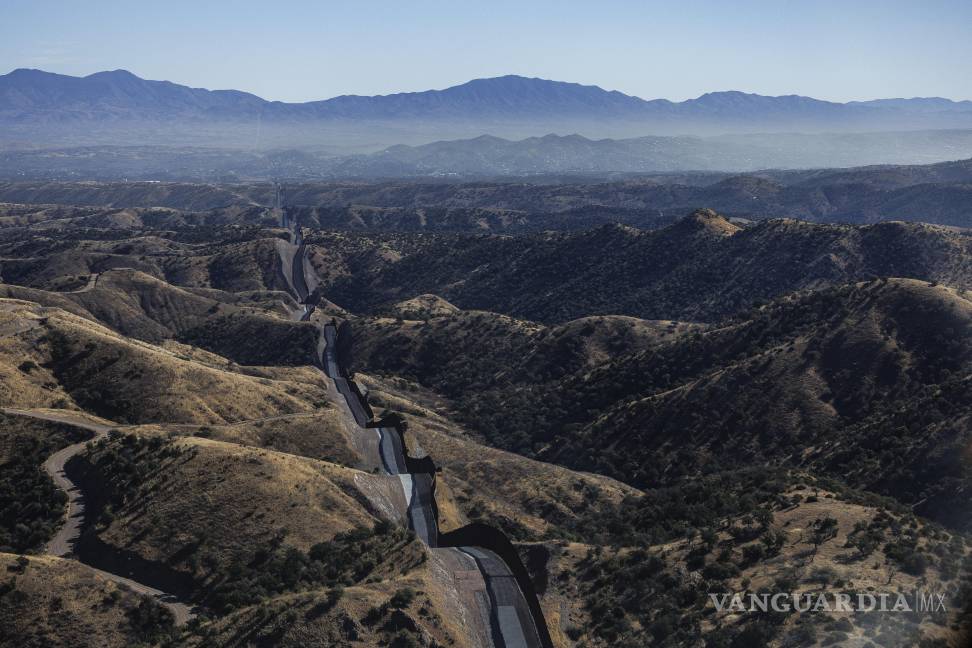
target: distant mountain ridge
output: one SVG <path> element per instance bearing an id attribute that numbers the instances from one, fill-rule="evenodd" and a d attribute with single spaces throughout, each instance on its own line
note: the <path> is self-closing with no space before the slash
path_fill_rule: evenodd
<path id="1" fill-rule="evenodd" d="M 332 230 L 495 232 L 587 229 L 607 223 L 622 223 L 644 229 L 656 229 L 705 204 L 730 218 L 766 221 L 783 215 L 813 222 L 866 224 L 890 220 L 917 221 L 972 229 L 972 159 L 931 165 L 760 172 L 756 174 L 682 173 L 623 177 L 609 182 L 605 178 L 471 181 L 420 180 L 304 182 L 287 182 L 287 202 L 292 214 L 308 227 Z M 121 182 L 0 181 L 0 203 L 89 206 L 109 206 L 117 209 L 154 207 L 190 211 L 225 210 L 214 217 L 243 222 L 259 220 L 272 196 L 267 182 L 220 184 L 213 182 L 138 182 L 131 179 Z M 184 224 L 189 215 L 145 221 L 153 227 L 166 228 Z M 0 227 L 14 225 L 21 217 L 0 218 Z M 77 220 L 75 226 L 101 226 Z"/>
<path id="2" fill-rule="evenodd" d="M 837 103 L 796 95 L 772 97 L 735 91 L 713 92 L 680 103 L 662 99 L 647 100 L 594 86 L 510 75 L 471 81 L 445 89 L 372 96 L 344 95 L 325 100 L 300 103 L 271 102 L 246 92 L 192 88 L 166 81 L 145 80 L 125 70 L 101 72 L 80 78 L 30 69 L 18 69 L 0 77 L 0 123 L 14 129 L 12 138 L 32 142 L 67 135 L 86 143 L 150 143 L 155 139 L 197 142 L 200 124 L 210 128 L 204 135 L 220 142 L 245 140 L 257 126 L 262 145 L 294 141 L 308 145 L 330 143 L 378 147 L 396 143 L 426 143 L 435 132 L 438 139 L 468 137 L 485 133 L 507 137 L 527 137 L 553 132 L 577 132 L 589 137 L 614 137 L 655 134 L 706 134 L 740 132 L 790 132 L 861 131 L 972 128 L 972 102 L 933 98 L 897 99 Z M 138 126 L 146 122 L 165 126 L 165 133 L 147 132 Z"/>
<path id="3" fill-rule="evenodd" d="M 332 177 L 495 176 L 523 176 L 568 173 L 588 174 L 669 172 L 682 170 L 707 171 L 754 171 L 766 169 L 849 167 L 879 164 L 906 164 L 940 162 L 972 157 L 972 131 L 933 130 L 884 133 L 733 135 L 710 137 L 668 137 L 648 136 L 626 139 L 589 139 L 577 134 L 562 136 L 551 134 L 514 141 L 487 135 L 465 140 L 438 141 L 419 146 L 397 145 L 376 153 L 333 159 L 321 172 Z"/>
<path id="4" fill-rule="evenodd" d="M 399 118 L 405 116 L 446 115 L 450 116 L 524 114 L 591 114 L 636 115 L 648 105 L 675 105 L 665 100 L 650 102 L 615 91 L 605 91 L 599 87 L 511 75 L 486 79 L 477 79 L 445 89 L 372 96 L 348 95 L 302 104 L 313 109 L 319 116 L 327 116 Z"/>
<path id="5" fill-rule="evenodd" d="M 880 133 L 802 134 L 744 134 L 708 137 L 679 136 L 675 137 L 647 136 L 628 139 L 591 139 L 576 134 L 564 136 L 552 135 L 513 140 L 484 135 L 469 139 L 438 141 L 417 146 L 395 145 L 373 153 L 339 154 L 335 152 L 313 152 L 290 148 L 265 151 L 159 146 L 26 147 L 14 150 L 0 150 L 0 180 L 192 180 L 230 182 L 273 178 L 299 180 L 424 177 L 482 179 L 507 177 L 566 176 L 612 179 L 619 175 L 687 172 L 746 173 L 788 169 L 829 169 L 877 165 L 928 164 L 972 158 L 972 129 Z"/>
<path id="6" fill-rule="evenodd" d="M 513 75 L 478 79 L 444 89 L 370 96 L 345 94 L 328 99 L 299 103 L 273 102 L 243 91 L 194 88 L 169 82 L 143 79 L 126 70 L 103 71 L 79 78 L 32 69 L 18 69 L 0 77 L 0 112 L 39 109 L 97 109 L 145 107 L 163 113 L 169 110 L 191 111 L 221 109 L 244 115 L 256 111 L 289 116 L 347 118 L 398 118 L 411 115 L 448 114 L 454 116 L 550 111 L 643 116 L 673 116 L 678 115 L 746 117 L 741 111 L 757 111 L 765 114 L 814 114 L 837 113 L 859 116 L 875 110 L 921 114 L 932 112 L 972 112 L 972 101 L 954 101 L 942 98 L 883 99 L 838 103 L 797 95 L 770 96 L 734 91 L 711 92 L 680 102 L 663 99 L 647 100 L 594 86 Z"/>

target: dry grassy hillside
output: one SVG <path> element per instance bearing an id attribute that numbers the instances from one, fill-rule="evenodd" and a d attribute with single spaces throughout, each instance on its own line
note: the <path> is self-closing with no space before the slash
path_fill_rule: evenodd
<path id="1" fill-rule="evenodd" d="M 815 484 L 811 476 L 800 480 L 787 480 L 753 513 L 720 516 L 713 527 L 694 528 L 658 544 L 611 548 L 563 542 L 524 546 L 521 551 L 527 560 L 533 555 L 537 579 L 544 585 L 542 602 L 569 640 L 591 646 L 693 645 L 703 637 L 707 645 L 760 646 L 873 645 L 891 648 L 917 646 L 965 646 L 972 632 L 965 609 L 972 565 L 966 539 L 917 519 L 906 510 L 887 508 L 851 492 L 833 493 Z M 825 591 L 833 608 L 833 593 L 848 592 L 856 602 L 857 593 L 890 593 L 890 607 L 900 592 L 914 605 L 915 590 L 942 594 L 946 609 L 910 614 L 871 612 L 764 613 L 716 612 L 708 594 L 758 594 L 795 593 L 812 601 Z"/>
<path id="2" fill-rule="evenodd" d="M 567 394 L 585 384 L 613 384 L 612 407 L 592 420 L 590 429 L 546 455 L 565 459 L 598 449 L 617 466 L 639 464 L 626 473 L 638 483 L 652 483 L 725 465 L 744 465 L 758 460 L 811 466 L 847 480 L 854 485 L 885 492 L 912 503 L 944 497 L 960 510 L 953 519 L 968 519 L 966 507 L 941 490 L 945 481 L 968 478 L 955 453 L 969 441 L 967 382 L 972 353 L 972 303 L 954 290 L 909 279 L 858 285 L 790 299 L 763 308 L 736 324 L 693 337 L 656 354 L 633 355 L 565 387 Z M 691 458 L 676 454 L 691 447 Z"/>
<path id="3" fill-rule="evenodd" d="M 100 494 L 89 503 L 97 521 L 82 544 L 82 557 L 95 546 L 98 556 L 132 556 L 146 575 L 188 588 L 187 595 L 221 615 L 211 623 L 189 629 L 179 645 L 197 646 L 304 645 L 354 645 L 387 645 L 396 641 L 435 641 L 442 645 L 469 646 L 470 638 L 456 618 L 467 613 L 460 605 L 454 583 L 437 555 L 429 552 L 412 534 L 388 522 L 379 494 L 397 480 L 293 455 L 199 438 L 177 438 L 140 429 L 137 433 L 114 434 L 69 466 L 69 472 L 88 490 L 98 483 Z"/>
<path id="4" fill-rule="evenodd" d="M 275 239 L 264 238 L 236 243 L 213 245 L 197 250 L 195 255 L 159 258 L 158 262 L 167 281 L 182 286 L 215 288 L 231 292 L 258 290 L 286 290 L 287 286 L 280 268 Z"/>
<path id="5" fill-rule="evenodd" d="M 355 431 L 346 422 L 341 411 L 336 407 L 327 407 L 308 412 L 276 415 L 262 419 L 247 420 L 238 423 L 201 425 L 193 424 L 151 424 L 131 427 L 136 431 L 148 433 L 163 432 L 180 436 L 192 436 L 257 448 L 262 448 L 313 459 L 318 459 L 345 466 L 358 467 L 366 463 L 354 438 Z"/>
<path id="6" fill-rule="evenodd" d="M 180 289 L 139 271 L 120 269 L 83 277 L 86 285 L 76 290 L 64 293 L 5 284 L 1 288 L 5 296 L 61 308 L 101 323 L 127 336 L 155 342 L 202 323 L 209 316 L 220 311 L 220 302 Z"/>
<path id="7" fill-rule="evenodd" d="M 218 368 L 198 362 L 165 348 L 127 339 L 104 327 L 60 310 L 12 300 L 0 300 L 0 403 L 5 406 L 79 408 L 122 422 L 224 423 L 281 414 L 308 411 L 327 405 L 326 389 L 319 374 L 308 368 L 274 371 L 271 378 L 247 374 L 227 364 Z"/>
<path id="8" fill-rule="evenodd" d="M 85 288 L 63 293 L 6 284 L 0 285 L 0 295 L 59 308 L 103 324 L 126 336 L 155 343 L 175 338 L 226 356 L 242 364 L 308 364 L 313 357 L 318 333 L 315 327 L 294 321 L 291 314 L 298 306 L 287 294 L 276 291 L 251 291 L 231 293 L 214 289 L 190 289 L 174 286 L 136 270 L 117 269 L 86 277 Z"/>
<path id="9" fill-rule="evenodd" d="M 805 465 L 920 505 L 940 519 L 972 520 L 960 493 L 969 476 L 959 457 L 968 439 L 968 373 L 972 355 L 970 328 L 972 308 L 962 291 L 911 280 L 882 280 L 786 297 L 719 327 L 659 326 L 627 320 L 582 320 L 557 329 L 471 312 L 417 322 L 380 319 L 353 322 L 350 354 L 360 369 L 406 377 L 437 393 L 455 417 L 494 445 L 581 469 L 607 474 L 637 486 L 656 486 L 687 476 L 758 463 Z"/>
<path id="10" fill-rule="evenodd" d="M 445 300 L 435 295 L 425 294 L 396 304 L 391 310 L 392 315 L 404 319 L 420 320 L 451 315 L 457 313 L 459 309 Z"/>
<path id="11" fill-rule="evenodd" d="M 572 321 L 560 326 L 548 326 L 485 311 L 462 311 L 445 308 L 435 301 L 437 312 L 426 310 L 415 311 L 415 300 L 409 300 L 393 307 L 393 311 L 403 309 L 421 315 L 421 319 L 361 318 L 353 320 L 350 337 L 344 350 L 353 362 L 371 370 L 416 377 L 447 377 L 452 387 L 445 389 L 433 382 L 428 385 L 448 394 L 488 388 L 487 381 L 514 376 L 523 372 L 547 380 L 586 368 L 595 368 L 621 355 L 649 349 L 686 333 L 706 330 L 706 325 L 667 320 L 655 321 L 619 316 L 594 316 Z M 469 357 L 475 357 L 475 364 L 468 364 Z"/>
<path id="12" fill-rule="evenodd" d="M 26 648 L 124 648 L 136 645 L 149 645 L 170 636 L 172 621 L 152 599 L 141 596 L 74 561 L 44 556 L 21 557 L 10 554 L 0 554 L 0 569 L 5 575 L 0 594 L 0 622 L 3 628 L 2 643 L 6 646 L 20 646 Z"/>
<path id="13" fill-rule="evenodd" d="M 0 611 L 19 645 L 170 645 L 237 648 L 326 646 L 478 647 L 468 604 L 483 584 L 448 551 L 427 549 L 401 524 L 405 497 L 397 476 L 377 475 L 333 385 L 313 366 L 320 323 L 335 314 L 350 324 L 341 330 L 339 356 L 357 375 L 378 415 L 401 413 L 412 454 L 434 459 L 440 528 L 447 531 L 474 521 L 497 526 L 516 542 L 536 587 L 557 648 L 669 646 L 960 645 L 968 638 L 969 520 L 972 341 L 972 239 L 962 230 L 896 222 L 859 227 L 774 220 L 751 225 L 702 210 L 658 232 L 613 225 L 585 231 L 508 236 L 436 234 L 308 232 L 307 259 L 323 280 L 313 322 L 296 322 L 282 269 L 292 253 L 268 210 L 244 203 L 202 216 L 168 209 L 0 208 L 0 406 L 101 416 L 114 431 L 70 461 L 67 471 L 85 496 L 86 530 L 76 548 L 80 559 L 132 576 L 201 606 L 204 618 L 176 631 L 159 611 L 64 560 L 0 558 Z M 85 438 L 76 428 L 3 414 L 0 418 L 0 551 L 40 552 L 62 518 L 65 498 L 39 466 L 56 449 Z M 707 594 L 724 591 L 896 591 L 916 586 L 947 594 L 952 615 L 715 614 Z M 442 227 L 450 213 L 351 207 L 337 209 L 363 226 L 429 217 Z M 734 181 L 720 189 L 742 195 L 765 184 Z M 328 209 L 311 208 L 304 214 L 329 218 Z"/>
<path id="14" fill-rule="evenodd" d="M 204 233 L 183 237 L 173 233 L 156 232 L 146 237 L 103 238 L 104 232 L 91 232 L 96 238 L 89 240 L 67 237 L 27 237 L 7 243 L 1 248 L 3 254 L 2 273 L 4 282 L 52 290 L 68 290 L 80 288 L 84 285 L 83 277 L 117 268 L 131 268 L 178 286 L 193 288 L 213 288 L 229 292 L 268 290 L 286 291 L 286 283 L 280 270 L 274 232 L 248 229 L 237 232 L 230 230 L 217 230 L 209 233 L 216 241 L 208 240 Z"/>
<path id="15" fill-rule="evenodd" d="M 27 228 L 39 233 L 87 227 L 101 227 L 106 229 L 135 227 L 151 220 L 174 216 L 177 212 L 173 210 L 161 208 L 126 208 L 108 209 L 100 207 L 81 207 L 64 205 L 0 203 L 0 228 Z"/>
<path id="16" fill-rule="evenodd" d="M 430 562 L 402 577 L 347 587 L 315 590 L 278 596 L 219 618 L 199 632 L 185 638 L 181 644 L 192 648 L 257 648 L 270 645 L 282 648 L 381 646 L 454 646 L 458 648 L 474 648 L 479 645 L 469 634 L 463 615 L 468 613 L 458 606 L 454 589 L 442 584 L 433 557 Z"/>
<path id="17" fill-rule="evenodd" d="M 963 646 L 972 629 L 964 612 L 972 573 L 972 556 L 964 536 L 917 518 L 908 507 L 803 472 L 777 471 L 769 468 L 717 474 L 706 480 L 686 479 L 668 489 L 639 491 L 600 476 L 580 473 L 475 445 L 467 433 L 436 411 L 447 403 L 418 385 L 399 378 L 379 379 L 361 375 L 373 405 L 406 414 L 409 443 L 420 453 L 429 453 L 441 468 L 437 496 L 443 529 L 471 519 L 497 525 L 519 540 L 522 559 L 532 573 L 556 646 L 595 646 L 692 645 L 701 639 L 721 645 L 857 645 L 904 646 L 920 645 Z M 708 593 L 789 592 L 815 596 L 823 591 L 914 593 L 916 588 L 943 594 L 948 612 L 913 615 L 865 614 L 714 614 Z"/>
<path id="18" fill-rule="evenodd" d="M 175 438 L 143 432 L 137 435 L 123 434 L 99 446 L 74 469 L 84 481 L 99 481 L 112 514 L 102 520 L 97 534 L 110 545 L 136 552 L 147 560 L 171 564 L 203 580 L 208 572 L 223 569 L 232 561 L 254 553 L 257 548 L 283 543 L 306 552 L 313 545 L 358 527 L 372 527 L 378 519 L 356 483 L 369 477 L 352 469 L 289 454 L 195 437 Z M 130 455 L 135 462 L 134 475 L 125 459 Z"/>
<path id="19" fill-rule="evenodd" d="M 553 464 L 540 462 L 479 444 L 462 428 L 436 412 L 433 404 L 423 404 L 422 395 L 414 392 L 407 383 L 399 380 L 387 381 L 359 375 L 358 379 L 367 387 L 370 401 L 379 411 L 403 413 L 407 429 L 406 439 L 414 451 L 428 454 L 442 471 L 437 480 L 437 497 L 440 514 L 440 528 L 447 531 L 473 521 L 491 524 L 504 530 L 512 540 L 527 541 L 554 538 L 582 539 L 576 531 L 585 525 L 580 521 L 598 517 L 602 511 L 614 510 L 624 497 L 639 497 L 640 491 L 608 478 L 592 474 L 575 472 Z M 583 540 L 593 541 L 592 534 Z"/>

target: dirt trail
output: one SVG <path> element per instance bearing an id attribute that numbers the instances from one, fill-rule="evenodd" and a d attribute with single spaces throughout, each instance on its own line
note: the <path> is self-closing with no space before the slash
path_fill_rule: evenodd
<path id="1" fill-rule="evenodd" d="M 77 294 L 82 293 L 89 292 L 94 289 L 97 283 L 100 273 L 92 273 L 89 277 L 87 282 L 85 286 L 81 288 L 76 290 L 70 291 L 66 294 Z"/>
<path id="2" fill-rule="evenodd" d="M 82 491 L 65 475 L 65 465 L 72 458 L 84 450 L 88 441 L 66 446 L 52 455 L 43 463 L 43 469 L 49 474 L 56 485 L 68 494 L 67 513 L 64 523 L 45 548 L 46 553 L 59 557 L 67 557 L 72 554 L 74 543 L 79 535 L 84 516 L 84 504 Z M 136 592 L 153 597 L 172 611 L 177 627 L 186 624 L 194 615 L 190 606 L 180 601 L 172 595 L 122 576 L 84 565 L 102 576 L 123 585 Z M 94 432 L 94 441 L 104 437 L 115 425 L 90 419 L 79 413 L 3 408 L 3 413 L 62 423 Z"/>

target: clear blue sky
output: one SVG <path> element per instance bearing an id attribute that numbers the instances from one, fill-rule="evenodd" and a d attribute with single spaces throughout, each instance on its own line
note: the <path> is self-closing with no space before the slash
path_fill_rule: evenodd
<path id="1" fill-rule="evenodd" d="M 0 74 L 22 66 L 75 75 L 122 67 L 144 77 L 209 88 L 236 88 L 286 102 L 319 99 L 341 94 L 377 94 L 447 87 L 473 78 L 514 74 L 593 84 L 647 98 L 685 99 L 710 91 L 734 89 L 773 95 L 796 93 L 834 100 L 933 95 L 972 100 L 972 0 L 915 0 L 911 1 L 835 0 L 574 1 L 350 0 L 341 3 L 322 0 L 235 1 L 183 0 L 0 0 Z"/>

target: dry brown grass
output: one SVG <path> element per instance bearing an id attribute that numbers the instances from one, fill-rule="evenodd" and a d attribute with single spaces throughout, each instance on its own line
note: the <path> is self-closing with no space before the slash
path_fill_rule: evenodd
<path id="1" fill-rule="evenodd" d="M 114 512 L 112 521 L 98 534 L 109 545 L 131 551 L 150 561 L 173 563 L 174 555 L 196 554 L 204 565 L 228 565 L 233 559 L 276 541 L 303 551 L 354 527 L 370 527 L 381 517 L 395 519 L 378 500 L 386 482 L 397 484 L 397 480 L 306 458 L 207 439 L 176 437 L 169 440 L 179 453 L 163 460 L 139 482 L 138 494 Z M 314 590 L 282 595 L 216 620 L 205 627 L 201 638 L 187 640 L 187 645 L 261 646 L 260 637 L 274 636 L 275 646 L 329 646 L 353 639 L 365 645 L 381 645 L 390 634 L 382 627 L 387 619 L 370 625 L 364 621 L 370 610 L 386 603 L 394 592 L 407 586 L 420 594 L 406 612 L 418 635 L 434 639 L 442 645 L 477 646 L 466 624 L 477 612 L 468 610 L 448 562 L 413 541 L 370 576 L 366 583 L 347 588 L 338 604 L 331 609 L 326 603 L 328 590 Z M 168 435 L 144 427 L 127 431 L 145 438 Z M 124 444 L 120 436 L 108 444 Z M 194 575 L 204 579 L 204 568 Z"/>
<path id="2" fill-rule="evenodd" d="M 128 268 L 115 268 L 95 274 L 60 276 L 48 282 L 50 290 L 0 283 L 0 297 L 36 302 L 44 306 L 56 307 L 97 322 L 127 336 L 157 343 L 202 325 L 207 319 L 230 314 L 290 319 L 290 312 L 297 305 L 285 292 L 266 290 L 245 291 L 238 294 L 204 287 L 178 287 L 139 270 Z M 88 284 L 93 277 L 94 285 Z"/>
<path id="3" fill-rule="evenodd" d="M 594 368 L 609 362 L 618 355 L 620 350 L 629 353 L 645 350 L 662 343 L 669 342 L 678 336 L 688 333 L 704 331 L 708 325 L 670 320 L 645 320 L 633 317 L 609 315 L 584 317 L 550 329 L 552 337 L 580 338 L 583 346 L 581 357 L 585 366 Z"/>
<path id="4" fill-rule="evenodd" d="M 194 546 L 220 564 L 268 543 L 276 536 L 289 545 L 305 551 L 315 544 L 357 527 L 371 527 L 377 520 L 355 480 L 371 477 L 352 469 L 313 459 L 202 438 L 176 437 L 171 442 L 180 454 L 158 464 L 139 485 L 138 497 L 131 497 L 99 535 L 112 546 L 128 548 L 150 561 L 165 562 L 185 548 Z M 143 430 L 139 434 L 152 437 L 152 432 Z"/>
<path id="5" fill-rule="evenodd" d="M 390 308 L 392 314 L 403 319 L 425 319 L 452 315 L 459 311 L 457 307 L 442 298 L 432 294 L 424 294 L 396 304 Z"/>
<path id="6" fill-rule="evenodd" d="M 615 506 L 625 495 L 637 496 L 639 491 L 607 477 L 578 472 L 479 444 L 454 422 L 410 400 L 403 381 L 395 381 L 395 387 L 372 376 L 360 376 L 374 402 L 404 414 L 408 425 L 407 439 L 410 445 L 430 455 L 442 471 L 437 483 L 437 497 L 440 513 L 440 526 L 445 532 L 474 520 L 491 521 L 512 530 L 520 526 L 527 536 L 537 538 L 558 533 L 560 525 L 567 525 L 578 516 L 604 506 Z"/>
<path id="7" fill-rule="evenodd" d="M 188 425 L 159 424 L 136 427 L 136 431 L 163 431 L 182 436 L 196 436 L 233 444 L 266 449 L 352 467 L 360 465 L 363 460 L 354 443 L 354 439 L 349 438 L 342 416 L 337 409 L 331 407 L 314 412 L 285 415 L 226 425 Z"/>
<path id="8" fill-rule="evenodd" d="M 185 644 L 194 648 L 218 646 L 233 646 L 237 648 L 253 648 L 264 645 L 269 641 L 280 648 L 329 648 L 340 645 L 369 646 L 387 645 L 391 632 L 384 628 L 392 617 L 388 613 L 375 624 L 366 620 L 372 611 L 386 604 L 394 592 L 404 588 L 411 588 L 417 595 L 413 603 L 394 615 L 399 623 L 426 645 L 453 646 L 457 648 L 478 648 L 483 645 L 476 640 L 475 621 L 469 618 L 470 611 L 462 607 L 456 584 L 450 575 L 441 573 L 441 566 L 434 557 L 426 563 L 406 575 L 346 588 L 335 605 L 328 602 L 329 591 L 317 590 L 279 596 L 253 607 L 243 609 L 218 619 L 204 628 L 201 637 L 190 639 Z"/>
<path id="9" fill-rule="evenodd" d="M 47 556 L 31 556 L 22 573 L 16 564 L 17 556 L 10 554 L 0 554 L 0 572 L 7 583 L 12 583 L 14 590 L 3 595 L 0 604 L 0 625 L 3 629 L 0 644 L 7 646 L 58 648 L 125 648 L 137 644 L 137 637 L 125 614 L 139 603 L 142 598 L 129 589 L 105 578 L 93 570 L 75 561 Z"/>
<path id="10" fill-rule="evenodd" d="M 882 545 L 866 558 L 859 559 L 856 549 L 844 546 L 856 523 L 869 524 L 879 512 L 876 508 L 844 501 L 828 491 L 804 489 L 798 492 L 806 498 L 794 507 L 775 513 L 773 527 L 785 535 L 785 543 L 779 555 L 742 570 L 740 575 L 727 583 L 726 591 L 755 591 L 762 588 L 769 588 L 780 578 L 794 579 L 798 584 L 794 591 L 805 593 L 833 592 L 837 591 L 900 592 L 910 595 L 916 590 L 954 594 L 959 586 L 958 575 L 933 565 L 921 577 L 907 573 L 888 558 Z M 968 628 L 960 630 L 954 625 L 961 617 L 961 610 L 952 608 L 946 622 L 939 622 L 930 613 L 904 622 L 905 629 L 919 629 L 926 637 L 946 639 L 952 647 L 965 645 L 963 639 L 968 637 Z M 809 539 L 814 521 L 829 517 L 837 520 L 838 530 L 835 537 L 819 546 L 815 553 Z M 858 621 L 853 631 L 847 633 L 850 641 L 864 643 L 875 638 Z M 710 622 L 727 625 L 739 619 L 731 613 L 724 613 L 712 618 Z M 677 560 L 683 556 L 684 546 L 662 549 L 667 558 Z M 969 550 L 962 544 L 951 546 L 949 550 L 960 563 Z M 937 532 L 925 523 L 916 519 L 914 528 L 951 537 L 946 531 Z M 889 615 L 876 612 L 865 616 L 880 627 Z M 826 617 L 836 620 L 844 617 L 854 622 L 854 615 L 843 612 L 831 612 Z M 801 615 L 794 614 L 785 625 L 783 635 L 792 628 Z M 932 541 L 924 536 L 918 544 L 918 549 L 929 550 Z M 885 540 L 895 540 L 894 535 L 889 533 Z M 773 645 L 783 645 L 780 640 Z"/>
<path id="11" fill-rule="evenodd" d="M 219 367 L 194 361 L 190 354 L 125 338 L 111 330 L 60 310 L 12 300 L 0 300 L 0 405 L 12 407 L 47 407 L 84 409 L 121 422 L 171 422 L 205 424 L 233 422 L 282 414 L 313 411 L 328 404 L 327 389 L 323 376 L 308 367 L 292 369 L 243 370 L 229 363 Z M 21 368 L 25 360 L 35 363 L 27 370 Z"/>
<path id="12" fill-rule="evenodd" d="M 897 539 L 893 533 L 886 531 L 884 541 L 872 554 L 861 560 L 856 549 L 845 546 L 855 524 L 872 522 L 881 509 L 844 500 L 826 490 L 799 486 L 787 496 L 800 495 L 803 501 L 775 513 L 771 528 L 782 533 L 785 541 L 779 554 L 748 565 L 741 560 L 741 547 L 761 541 L 735 543 L 729 561 L 740 566 L 739 574 L 715 586 L 718 592 L 737 592 L 778 591 L 780 582 L 796 583 L 791 591 L 816 594 L 826 591 L 830 597 L 839 592 L 901 592 L 911 594 L 917 589 L 954 594 L 959 586 L 958 574 L 932 566 L 921 577 L 906 573 L 886 557 L 883 543 Z M 858 615 L 835 611 L 818 614 L 795 613 L 788 616 L 772 646 L 788 646 L 786 636 L 802 622 L 810 621 L 819 627 L 818 636 L 822 639 L 833 630 L 832 623 L 845 618 L 855 625 L 838 645 L 865 646 L 881 632 L 889 630 L 899 637 L 917 628 L 925 637 L 942 639 L 954 648 L 965 646 L 970 634 L 967 617 L 963 623 L 961 608 L 950 605 L 948 617 L 936 619 L 931 613 L 916 617 L 878 612 Z M 594 622 L 584 604 L 585 583 L 579 579 L 580 566 L 596 547 L 578 543 L 549 542 L 544 545 L 550 556 L 545 569 L 548 586 L 540 600 L 557 646 L 573 646 L 564 633 L 569 628 L 590 628 Z M 697 538 L 649 547 L 649 553 L 660 556 L 681 582 L 700 582 L 700 573 L 687 568 L 687 554 L 702 542 Z M 811 524 L 826 517 L 837 520 L 838 530 L 835 536 L 815 548 L 809 541 Z M 724 611 L 703 617 L 703 632 L 729 627 L 749 618 L 742 614 Z M 918 548 L 928 550 L 934 544 L 948 541 L 952 535 L 916 519 L 915 526 L 921 536 Z M 718 535 L 718 542 L 705 561 L 711 564 L 727 544 L 733 545 L 731 535 L 723 529 Z M 962 542 L 948 547 L 959 561 L 970 551 Z M 725 519 L 724 529 L 745 524 L 742 518 Z M 630 552 L 630 548 L 617 550 L 605 548 L 604 557 Z M 604 644 L 585 633 L 582 638 L 594 647 Z M 635 617 L 630 617 L 635 627 L 640 627 Z"/>

